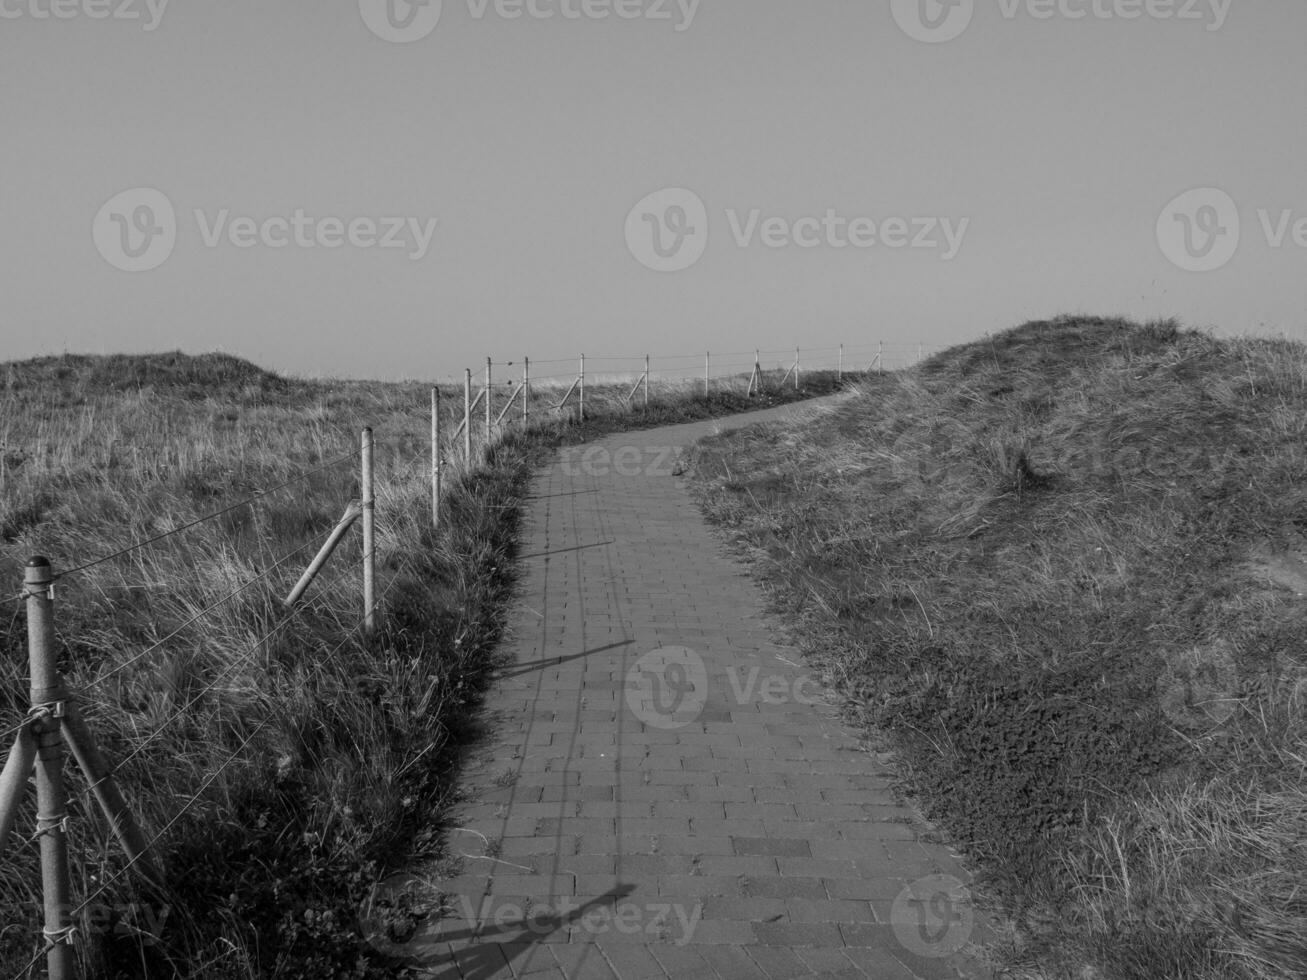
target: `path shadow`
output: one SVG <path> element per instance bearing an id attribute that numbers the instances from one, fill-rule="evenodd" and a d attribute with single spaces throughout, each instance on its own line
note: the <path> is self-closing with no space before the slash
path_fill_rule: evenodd
<path id="1" fill-rule="evenodd" d="M 536 553 L 519 556 L 521 560 L 543 557 L 573 552 L 595 548 L 604 547 L 615 544 L 615 539 L 606 541 L 566 548 L 557 549 L 545 552 Z"/>
<path id="2" fill-rule="evenodd" d="M 514 665 L 517 669 L 496 672 L 495 679 L 508 679 L 547 668 L 633 644 L 634 640 L 621 641 L 567 656 L 549 657 L 544 659 L 523 664 Z"/>

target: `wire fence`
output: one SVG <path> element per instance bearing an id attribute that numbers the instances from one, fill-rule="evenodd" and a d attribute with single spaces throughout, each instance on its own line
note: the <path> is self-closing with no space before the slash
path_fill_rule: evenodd
<path id="1" fill-rule="evenodd" d="M 400 575 L 395 571 L 379 597 L 376 593 L 376 495 L 373 432 L 365 428 L 357 448 L 221 508 L 115 550 L 58 570 L 39 557 L 28 562 L 22 591 L 0 598 L 0 610 L 11 611 L 14 624 L 26 605 L 31 700 L 27 715 L 0 728 L 0 745 L 13 745 L 0 776 L 0 855 L 14 834 L 19 808 L 33 780 L 37 805 L 36 834 L 21 841 L 39 846 L 45 894 L 44 923 L 34 957 L 16 976 L 23 977 L 45 957 L 50 980 L 73 980 L 77 921 L 97 900 L 135 874 L 155 889 L 166 886 L 154 853 L 180 821 L 201 804 L 216 781 L 243 757 L 277 716 L 271 711 L 242 734 L 234 749 L 206 773 L 199 786 L 148 836 L 117 788 L 116 779 L 248 667 L 309 607 L 300 600 L 355 522 L 362 521 L 361 570 L 363 600 L 360 613 L 320 663 L 331 663 L 359 633 L 371 634 Z M 451 471 L 465 474 L 481 466 L 505 434 L 560 415 L 585 420 L 588 398 L 605 406 L 649 404 L 651 383 L 681 392 L 701 384 L 704 395 L 728 386 L 752 396 L 779 385 L 799 387 L 804 374 L 833 371 L 840 380 L 911 366 L 934 350 L 921 344 L 861 344 L 808 349 L 754 350 L 657 355 L 630 353 L 484 363 L 484 375 L 465 370 L 461 386 L 438 385 L 432 389 L 430 446 L 412 450 L 392 471 L 391 479 L 408 480 L 429 464 L 431 481 L 431 523 L 438 528 Z M 355 463 L 361 496 L 334 527 L 320 528 L 219 595 L 189 610 L 179 624 L 157 629 L 157 637 L 82 682 L 76 694 L 56 670 L 54 586 L 106 565 L 130 558 L 326 474 L 340 471 Z M 274 575 L 316 550 L 316 555 L 272 622 L 238 653 L 228 656 L 114 762 L 106 760 L 80 713 L 78 702 L 144 664 L 240 598 L 269 592 Z M 74 903 L 71 894 L 68 805 L 71 792 L 61 772 L 66 746 L 86 778 L 77 792 L 86 810 L 98 804 L 127 859 Z M 428 414 L 413 408 L 409 417 Z"/>

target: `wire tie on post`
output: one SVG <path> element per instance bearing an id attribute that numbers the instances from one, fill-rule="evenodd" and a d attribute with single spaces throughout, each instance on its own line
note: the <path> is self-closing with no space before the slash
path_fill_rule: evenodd
<path id="1" fill-rule="evenodd" d="M 70 815 L 66 812 L 59 815 L 47 817 L 38 814 L 37 819 L 38 828 L 28 843 L 35 843 L 43 836 L 57 830 L 67 835 L 69 829 Z"/>
<path id="2" fill-rule="evenodd" d="M 47 927 L 42 927 L 42 933 L 50 948 L 61 945 L 74 945 L 74 936 L 78 928 L 72 924 L 61 929 L 51 929 Z"/>

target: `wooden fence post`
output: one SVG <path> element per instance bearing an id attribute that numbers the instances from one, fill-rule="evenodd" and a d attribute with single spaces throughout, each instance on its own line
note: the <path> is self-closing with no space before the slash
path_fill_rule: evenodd
<path id="1" fill-rule="evenodd" d="M 371 634 L 375 628 L 375 520 L 373 432 L 370 427 L 362 431 L 362 464 L 361 481 L 363 532 L 363 556 L 364 634 Z"/>
<path id="2" fill-rule="evenodd" d="M 53 613 L 53 573 L 48 559 L 36 556 L 27 563 L 25 577 L 32 709 L 44 708 L 46 712 L 31 724 L 37 747 L 35 766 L 38 809 L 37 820 L 43 883 L 44 911 L 44 935 L 47 942 L 47 965 L 49 980 L 74 980 L 74 960 L 72 943 L 70 874 L 67 843 L 67 798 L 62 769 L 64 758 L 61 719 L 66 693 L 55 668 Z"/>
<path id="3" fill-rule="evenodd" d="M 579 410 L 578 417 L 580 422 L 584 423 L 585 413 L 585 356 L 583 353 L 580 357 L 579 392 Z"/>
<path id="4" fill-rule="evenodd" d="M 877 362 L 879 366 L 879 372 L 884 373 L 883 346 L 883 341 L 878 343 L 878 349 Z"/>
<path id="5" fill-rule="evenodd" d="M 649 406 L 649 391 L 650 369 L 650 356 L 646 353 L 645 360 L 644 389 L 644 407 L 646 411 Z"/>
<path id="6" fill-rule="evenodd" d="M 844 347 L 841 343 L 839 347 L 839 353 L 837 369 L 837 383 L 842 383 L 842 382 Z"/>
<path id="7" fill-rule="evenodd" d="M 464 429 L 465 471 L 470 471 L 472 467 L 472 433 L 471 410 L 472 403 L 471 392 L 472 385 L 470 369 L 465 369 Z"/>
<path id="8" fill-rule="evenodd" d="M 800 349 L 796 347 L 795 380 L 795 389 L 796 391 L 800 390 Z"/>
<path id="9" fill-rule="evenodd" d="M 442 460 L 440 443 L 441 439 L 440 404 L 439 387 L 433 387 L 431 393 L 431 444 L 432 466 L 432 529 L 439 529 L 439 508 L 442 486 Z"/>
<path id="10" fill-rule="evenodd" d="M 705 352 L 705 367 L 704 390 L 705 399 L 710 395 L 710 352 Z"/>

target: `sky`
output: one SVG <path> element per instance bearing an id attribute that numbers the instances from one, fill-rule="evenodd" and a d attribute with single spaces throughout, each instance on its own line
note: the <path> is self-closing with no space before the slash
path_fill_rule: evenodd
<path id="1" fill-rule="evenodd" d="M 1307 86 L 1307 4 L 1292 0 L 443 0 L 0 0 L 0 360 L 67 352 L 226 351 L 295 375 L 440 379 L 529 356 L 548 374 L 549 362 L 645 353 L 689 368 L 704 350 L 725 366 L 752 350 L 810 349 L 813 364 L 844 343 L 855 362 L 878 344 L 951 346 L 1033 319 L 1071 313 L 1172 318 L 1219 333 L 1303 336 L 1307 275 L 1307 128 L 1301 122 Z"/>

